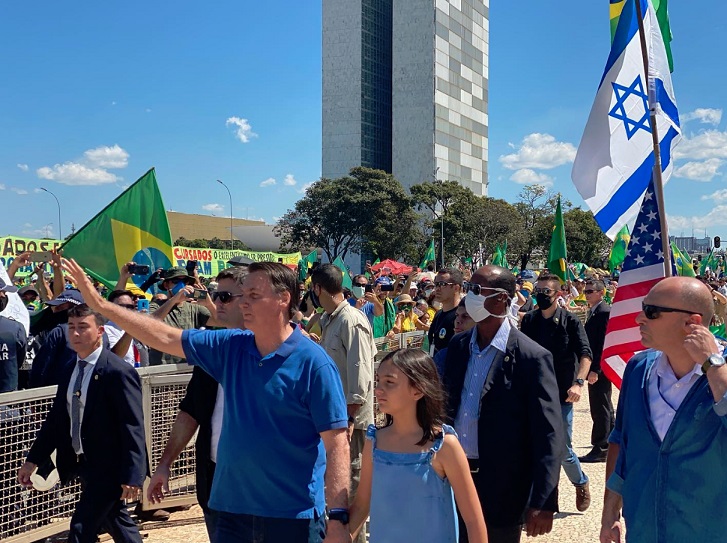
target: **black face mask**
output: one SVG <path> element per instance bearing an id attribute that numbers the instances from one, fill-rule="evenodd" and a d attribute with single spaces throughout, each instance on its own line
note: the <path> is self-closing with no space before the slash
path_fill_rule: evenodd
<path id="1" fill-rule="evenodd" d="M 539 293 L 535 296 L 538 308 L 545 310 L 552 306 L 553 302 L 549 296 L 543 293 Z"/>
<path id="2" fill-rule="evenodd" d="M 310 299 L 315 309 L 317 309 L 321 307 L 319 298 L 316 294 L 312 288 L 310 291 Z"/>

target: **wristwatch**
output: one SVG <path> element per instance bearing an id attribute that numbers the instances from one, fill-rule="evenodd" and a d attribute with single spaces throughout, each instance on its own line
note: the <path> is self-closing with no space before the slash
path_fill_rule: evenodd
<path id="1" fill-rule="evenodd" d="M 336 508 L 328 510 L 328 520 L 335 520 L 340 522 L 344 525 L 349 525 L 349 510 L 342 508 Z"/>
<path id="2" fill-rule="evenodd" d="M 579 385 L 582 386 L 584 386 L 585 382 L 585 380 L 580 378 L 576 378 L 574 382 Z"/>
<path id="3" fill-rule="evenodd" d="M 708 370 L 712 367 L 719 367 L 725 365 L 725 358 L 719 354 L 711 354 L 706 361 L 702 364 L 702 373 L 706 374 Z"/>

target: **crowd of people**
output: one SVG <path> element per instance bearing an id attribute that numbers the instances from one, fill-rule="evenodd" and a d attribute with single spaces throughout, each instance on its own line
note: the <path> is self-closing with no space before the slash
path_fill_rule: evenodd
<path id="1" fill-rule="evenodd" d="M 32 486 L 31 475 L 47 468 L 52 450 L 57 450 L 55 465 L 64 484 L 78 475 L 84 488 L 71 522 L 69 542 L 92 542 L 103 529 L 117 541 L 142 541 L 124 502 L 138 500 L 146 477 L 150 477 L 146 498 L 160 504 L 167 493 L 173 463 L 196 433 L 197 493 L 211 542 L 366 542 L 436 541 L 509 543 L 551 532 L 558 505 L 560 466 L 575 489 L 577 511 L 591 507 L 589 465 L 603 463 L 607 473 L 601 542 L 620 541 L 625 517 L 630 541 L 719 540 L 724 530 L 719 515 L 705 520 L 702 503 L 721 503 L 727 491 L 727 473 L 719 456 L 727 447 L 727 377 L 722 350 L 707 326 L 723 320 L 727 297 L 724 278 L 665 278 L 647 295 L 638 320 L 645 351 L 628 364 L 617 411 L 612 404 L 612 386 L 599 366 L 617 280 L 594 273 L 564 284 L 546 271 L 514 274 L 502 267 L 418 269 L 401 276 L 386 268 L 353 276 L 346 290 L 341 270 L 332 264 L 315 265 L 303 282 L 283 264 L 266 262 L 224 269 L 213 282 L 203 281 L 192 268 L 157 270 L 138 288 L 126 288 L 136 263 L 123 265 L 116 288 L 106 291 L 77 264 L 54 253 L 50 278 L 36 268 L 32 284 L 17 286 L 17 269 L 30 265 L 28 254 L 19 255 L 7 271 L 11 281 L 0 283 L 0 310 L 16 291 L 31 314 L 30 337 L 18 322 L 0 317 L 1 393 L 27 387 L 58 385 L 55 401 L 16 477 L 22 486 Z M 195 366 L 161 458 L 151 474 L 145 441 L 138 366 L 185 363 Z M 573 405 L 581 400 L 587 386 L 592 422 L 591 451 L 579 458 L 572 447 Z M 392 350 L 376 369 L 377 340 L 415 331 L 426 334 L 423 348 Z M 375 405 L 385 422 L 376 426 Z M 169 514 L 156 509 L 156 519 Z"/>

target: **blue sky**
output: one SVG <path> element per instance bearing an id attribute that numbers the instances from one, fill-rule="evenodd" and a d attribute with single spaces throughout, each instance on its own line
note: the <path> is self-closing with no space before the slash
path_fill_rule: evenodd
<path id="1" fill-rule="evenodd" d="M 58 235 L 56 200 L 38 188 L 53 190 L 62 204 L 64 236 L 82 225 L 134 180 L 155 165 L 166 208 L 178 211 L 229 216 L 228 193 L 214 180 L 221 179 L 232 189 L 233 215 L 275 221 L 301 197 L 305 185 L 321 176 L 321 2 L 317 1 L 239 2 L 226 0 L 207 5 L 181 0 L 173 4 L 130 0 L 124 3 L 82 2 L 67 4 L 42 0 L 34 2 L 6 2 L 0 9 L 0 40 L 5 78 L 0 98 L 0 235 Z M 583 131 L 609 50 L 608 1 L 555 3 L 492 1 L 490 12 L 489 195 L 514 202 L 523 182 L 537 179 L 549 183 L 577 205 L 583 203 L 570 181 L 571 161 Z M 727 104 L 724 36 L 727 29 L 727 4 L 722 0 L 703 0 L 698 9 L 684 0 L 670 1 L 675 69 L 673 80 L 681 116 L 693 119 L 684 124 L 685 139 L 680 145 L 677 172 L 665 189 L 671 234 L 700 235 L 727 235 L 727 186 L 723 172 L 727 163 L 727 122 L 721 115 Z M 522 164 L 535 165 L 522 174 Z"/>

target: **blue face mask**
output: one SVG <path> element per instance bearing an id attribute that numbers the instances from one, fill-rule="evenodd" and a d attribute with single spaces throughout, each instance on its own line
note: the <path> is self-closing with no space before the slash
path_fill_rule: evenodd
<path id="1" fill-rule="evenodd" d="M 184 289 L 186 285 L 185 282 L 181 281 L 181 282 L 176 283 L 172 289 L 170 291 L 172 295 L 176 295 L 180 290 Z"/>
<path id="2" fill-rule="evenodd" d="M 524 290 L 520 290 L 520 293 L 526 298 L 530 296 L 530 292 L 528 290 L 522 289 Z"/>

